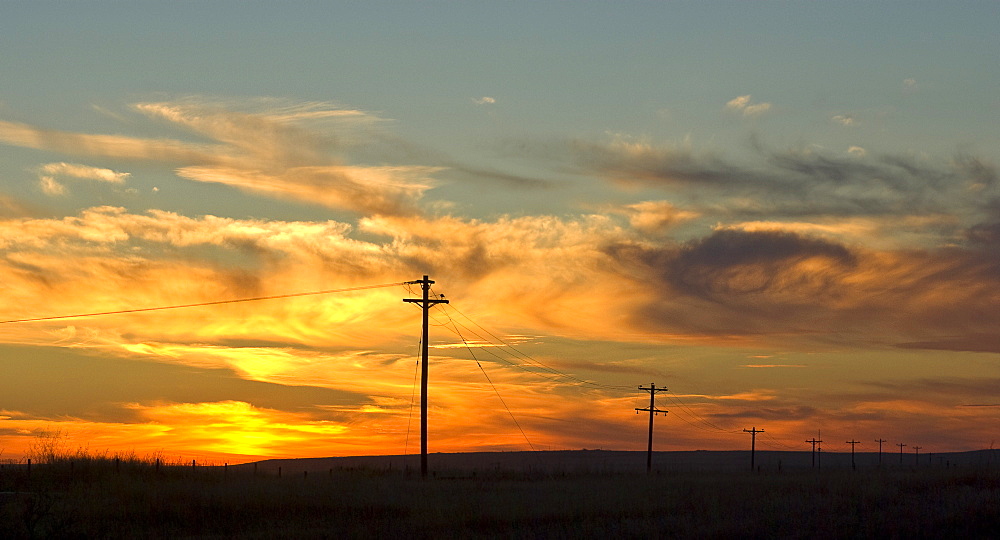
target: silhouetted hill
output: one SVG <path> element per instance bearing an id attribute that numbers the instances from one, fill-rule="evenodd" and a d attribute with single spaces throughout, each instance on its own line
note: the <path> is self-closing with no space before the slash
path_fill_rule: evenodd
<path id="1" fill-rule="evenodd" d="M 586 473 L 642 472 L 646 465 L 646 451 L 564 450 L 565 451 L 438 453 L 428 454 L 428 467 L 439 474 L 464 474 L 489 470 L 519 472 Z M 420 455 L 402 455 L 285 459 L 272 459 L 236 466 L 240 468 L 256 467 L 259 471 L 277 473 L 279 466 L 285 475 L 306 472 L 323 472 L 333 469 L 355 469 L 420 471 Z M 653 452 L 653 469 L 662 473 L 697 471 L 729 471 L 750 469 L 750 451 L 702 451 Z M 977 451 L 920 454 L 884 452 L 880 458 L 885 468 L 1000 466 L 1000 450 L 981 450 Z M 756 467 L 762 471 L 801 470 L 813 467 L 812 452 L 758 451 L 755 457 Z M 817 452 L 816 466 L 823 469 L 851 469 L 851 453 Z M 880 466 L 878 452 L 859 452 L 854 455 L 858 469 L 868 469 Z"/>

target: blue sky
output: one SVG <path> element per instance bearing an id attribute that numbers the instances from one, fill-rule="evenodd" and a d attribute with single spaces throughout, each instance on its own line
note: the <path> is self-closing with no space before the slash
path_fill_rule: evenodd
<path id="1" fill-rule="evenodd" d="M 403 281 L 429 273 L 464 313 L 565 372 L 615 386 L 679 383 L 677 399 L 695 415 L 735 429 L 768 423 L 777 441 L 805 439 L 820 424 L 847 437 L 899 435 L 945 445 L 961 427 L 980 426 L 953 445 L 974 449 L 988 444 L 997 426 L 991 389 L 1000 378 L 996 306 L 1000 298 L 1000 187 L 996 179 L 1000 107 L 995 2 L 512 2 L 20 2 L 4 4 L 0 33 L 0 244 L 9 299 L 4 320 Z M 102 401 L 93 386 L 65 399 L 35 398 L 21 386 L 0 400 L 0 445 L 19 451 L 41 430 L 64 430 L 74 442 L 225 456 L 397 452 L 410 388 L 407 367 L 385 386 L 361 388 L 386 366 L 409 366 L 413 315 L 396 305 L 402 290 L 311 304 L 299 301 L 248 311 L 8 325 L 0 339 L 23 359 L 26 380 L 43 381 L 82 363 L 111 379 L 117 372 L 146 383 Z M 517 397 L 526 375 L 493 358 L 530 435 L 548 447 L 631 447 L 632 438 L 613 433 L 632 396 L 604 388 L 584 395 L 571 383 L 551 388 L 566 401 L 562 413 L 589 414 L 591 431 L 551 422 L 542 391 Z M 436 350 L 452 385 L 442 406 L 441 449 L 517 448 L 518 436 L 499 412 L 481 429 L 461 422 L 469 401 L 490 398 L 466 372 L 470 359 L 447 333 Z M 708 429 L 675 434 L 675 448 L 740 446 L 742 439 Z M 224 437 L 191 428 L 221 414 L 245 419 Z M 181 392 L 153 381 L 176 380 L 205 392 Z M 221 376 L 228 391 L 208 390 Z M 458 311 L 438 320 L 444 331 Z"/>

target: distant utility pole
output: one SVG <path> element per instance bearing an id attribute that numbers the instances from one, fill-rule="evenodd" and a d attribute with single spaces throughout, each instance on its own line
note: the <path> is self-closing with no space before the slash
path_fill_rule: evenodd
<path id="1" fill-rule="evenodd" d="M 852 454 L 851 452 L 852 460 L 852 470 L 856 470 L 855 457 L 855 445 L 861 443 L 858 441 L 856 441 L 852 439 L 852 440 L 846 442 L 847 444 L 851 444 Z"/>
<path id="2" fill-rule="evenodd" d="M 897 447 L 898 445 L 900 448 L 900 464 L 904 463 L 903 462 L 903 447 L 907 446 L 906 444 L 902 443 L 897 443 Z"/>
<path id="3" fill-rule="evenodd" d="M 881 468 L 882 462 L 882 444 L 887 441 L 880 438 L 875 441 L 879 444 L 878 463 Z"/>
<path id="4" fill-rule="evenodd" d="M 431 307 L 437 304 L 447 304 L 449 300 L 439 299 L 430 299 L 429 295 L 430 287 L 434 282 L 424 275 L 422 279 L 405 283 L 410 284 L 420 284 L 422 289 L 422 299 L 402 299 L 405 302 L 418 304 L 422 309 L 421 369 L 421 477 L 426 477 L 428 473 L 427 460 L 427 421 L 428 399 L 428 343 L 429 311 Z"/>
<path id="5" fill-rule="evenodd" d="M 659 410 L 655 406 L 655 393 L 667 391 L 667 388 L 656 388 L 654 383 L 650 383 L 650 387 L 646 388 L 639 386 L 639 389 L 650 393 L 650 404 L 648 408 L 636 408 L 636 413 L 643 411 L 649 411 L 648 441 L 647 456 L 647 473 L 651 472 L 652 449 L 653 431 L 653 419 L 655 414 L 660 413 L 667 414 L 668 411 Z"/>
<path id="6" fill-rule="evenodd" d="M 817 444 L 822 442 L 822 440 L 817 440 L 815 437 L 812 439 L 804 441 L 812 444 L 812 467 L 815 468 L 816 466 L 816 450 Z"/>
<path id="7" fill-rule="evenodd" d="M 764 432 L 764 429 L 758 430 L 753 426 L 751 430 L 743 429 L 743 432 L 751 433 L 751 471 L 755 470 L 755 438 L 756 434 Z"/>
<path id="8" fill-rule="evenodd" d="M 919 460 L 918 462 L 919 456 L 919 449 L 923 448 L 920 446 L 915 446 L 911 448 L 913 448 L 915 452 L 915 466 L 919 466 Z"/>

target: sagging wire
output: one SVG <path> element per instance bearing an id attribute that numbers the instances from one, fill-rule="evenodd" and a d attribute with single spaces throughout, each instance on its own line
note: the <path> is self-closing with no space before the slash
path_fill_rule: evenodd
<path id="1" fill-rule="evenodd" d="M 404 455 L 408 455 L 408 441 L 411 428 L 413 405 L 416 391 L 418 372 L 420 364 L 420 356 L 418 352 L 417 360 L 414 365 L 414 371 L 413 382 L 411 388 L 411 398 L 409 406 L 406 436 L 404 446 Z M 417 351 L 421 351 L 422 340 L 418 340 L 418 344 Z"/>
<path id="2" fill-rule="evenodd" d="M 502 350 L 505 348 L 512 352 L 508 352 L 513 359 L 518 357 L 531 363 L 525 364 L 508 360 L 489 350 L 487 352 L 501 361 L 510 365 L 550 380 L 563 384 L 569 383 L 597 388 L 618 390 L 631 389 L 631 386 L 619 385 L 608 385 L 580 378 L 551 367 L 533 358 L 494 334 L 456 308 L 451 303 L 446 306 L 451 309 L 494 339 L 489 339 L 465 325 L 449 317 L 456 329 L 460 326 L 483 342 L 491 344 Z M 542 373 L 534 370 L 542 370 L 548 373 Z"/>
<path id="3" fill-rule="evenodd" d="M 741 430 L 731 430 L 723 428 L 707 420 L 695 412 L 682 402 L 676 394 L 668 390 L 666 393 L 669 400 L 670 400 L 677 405 L 693 418 L 708 427 L 711 430 L 696 426 L 706 431 L 714 430 L 715 431 L 727 433 L 739 433 Z"/>
<path id="4" fill-rule="evenodd" d="M 471 356 L 478 366 L 491 386 L 518 429 L 533 452 L 536 450 L 524 431 L 494 384 L 474 353 L 472 348 L 455 325 L 455 331 L 466 346 Z"/>
<path id="5" fill-rule="evenodd" d="M 0 321 L 0 324 L 6 324 L 57 320 L 145 312 L 188 308 L 246 302 L 269 300 L 318 295 L 330 294 L 405 285 L 405 281 L 393 283 L 363 286 L 276 295 L 214 301 L 196 303 L 118 310 L 68 315 L 63 315 L 29 318 L 6 320 Z"/>

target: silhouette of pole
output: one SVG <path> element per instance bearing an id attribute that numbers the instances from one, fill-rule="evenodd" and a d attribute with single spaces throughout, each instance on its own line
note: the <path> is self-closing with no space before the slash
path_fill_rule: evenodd
<path id="1" fill-rule="evenodd" d="M 822 440 L 817 440 L 815 437 L 812 439 L 804 441 L 812 444 L 812 451 L 811 455 L 812 459 L 812 467 L 815 468 L 816 466 L 816 450 L 817 444 L 822 442 Z"/>
<path id="2" fill-rule="evenodd" d="M 852 454 L 851 452 L 852 460 L 852 470 L 856 470 L 855 457 L 855 444 L 857 444 L 861 442 L 857 441 L 853 440 L 847 441 L 846 442 L 847 444 L 851 444 Z"/>
<path id="3" fill-rule="evenodd" d="M 875 441 L 879 444 L 878 463 L 881 468 L 882 462 L 882 444 L 887 441 L 880 438 Z"/>
<path id="4" fill-rule="evenodd" d="M 756 434 L 764 432 L 764 429 L 758 430 L 753 426 L 751 430 L 743 429 L 744 432 L 751 433 L 751 471 L 755 470 L 755 438 Z"/>
<path id="5" fill-rule="evenodd" d="M 645 388 L 641 386 L 638 387 L 639 389 L 650 393 L 650 404 L 648 408 L 636 408 L 636 413 L 643 411 L 649 411 L 648 437 L 647 458 L 647 473 L 651 472 L 652 449 L 653 431 L 653 418 L 655 414 L 660 413 L 666 414 L 669 411 L 664 411 L 660 410 L 655 407 L 655 394 L 658 392 L 668 391 L 666 388 L 656 388 L 654 383 L 651 383 L 649 388 Z"/>
<path id="6" fill-rule="evenodd" d="M 410 284 L 420 284 L 422 289 L 422 299 L 402 299 L 405 302 L 418 304 L 422 309 L 421 369 L 421 477 L 426 477 L 428 473 L 427 460 L 427 426 L 428 392 L 428 357 L 429 311 L 431 307 L 437 304 L 446 304 L 449 300 L 439 299 L 429 299 L 430 284 L 436 283 L 430 279 L 424 274 L 423 279 L 405 283 Z"/>
<path id="7" fill-rule="evenodd" d="M 900 448 L 900 464 L 904 463 L 903 462 L 903 447 L 908 446 L 905 444 L 901 443 L 897 443 L 897 447 L 898 445 Z"/>
<path id="8" fill-rule="evenodd" d="M 915 466 L 919 466 L 919 449 L 923 448 L 920 446 L 915 446 L 911 448 L 913 448 L 915 452 Z"/>

